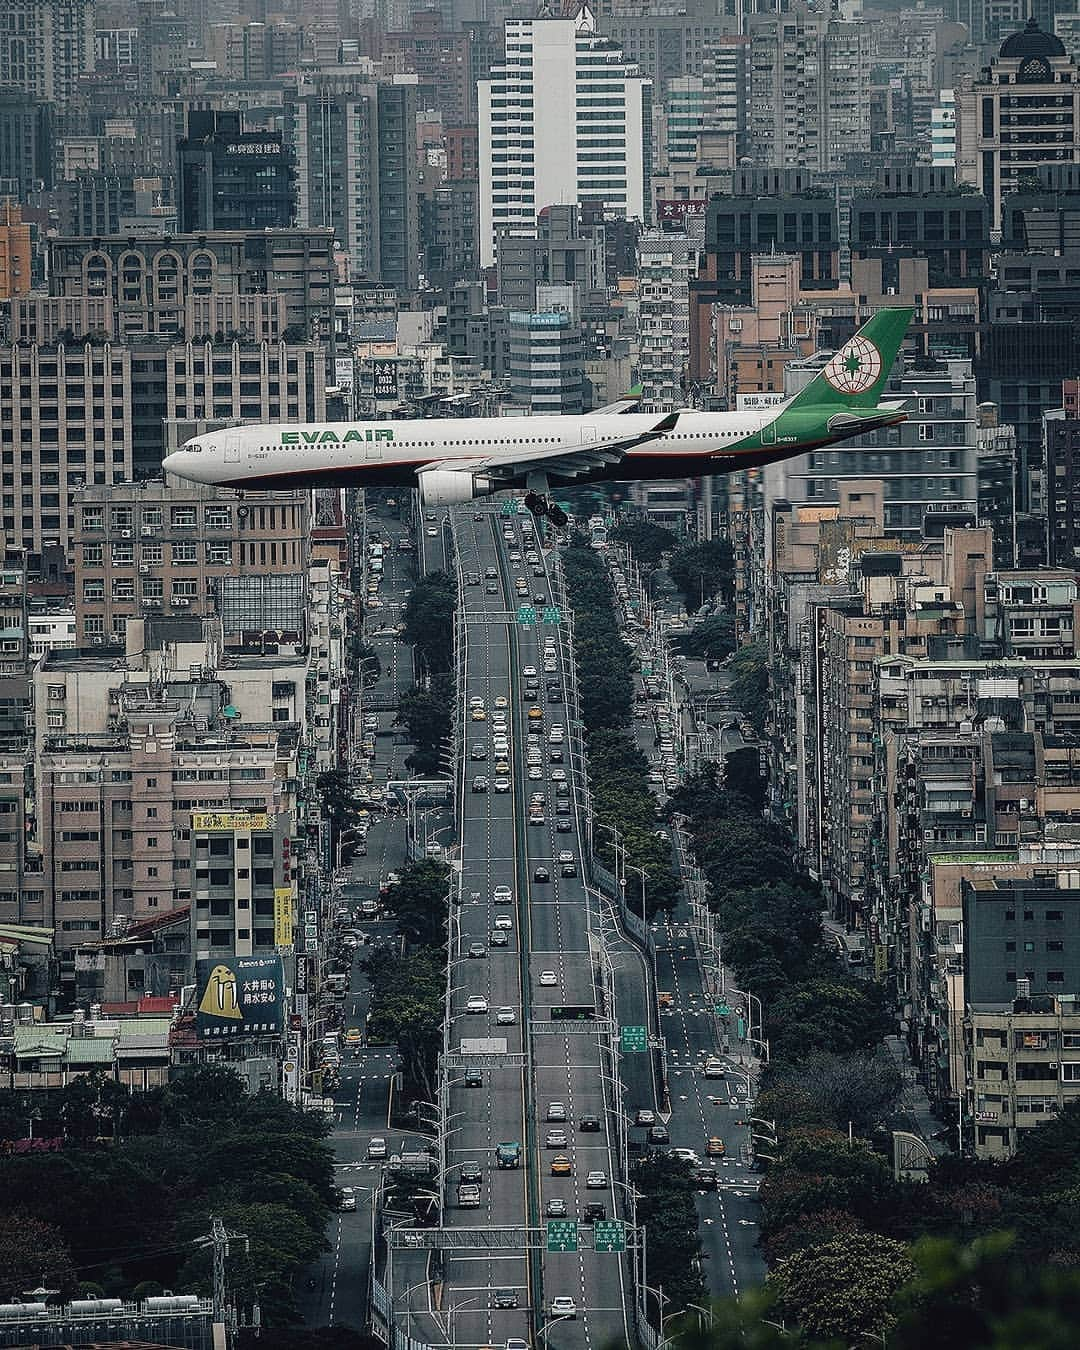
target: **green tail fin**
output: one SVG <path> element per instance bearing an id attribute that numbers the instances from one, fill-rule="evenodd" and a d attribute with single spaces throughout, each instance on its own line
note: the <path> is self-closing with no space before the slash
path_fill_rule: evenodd
<path id="1" fill-rule="evenodd" d="M 784 410 L 809 410 L 820 407 L 870 408 L 876 406 L 882 389 L 891 372 L 899 347 L 913 314 L 912 307 L 879 309 L 829 361 L 807 386 L 794 397 Z"/>

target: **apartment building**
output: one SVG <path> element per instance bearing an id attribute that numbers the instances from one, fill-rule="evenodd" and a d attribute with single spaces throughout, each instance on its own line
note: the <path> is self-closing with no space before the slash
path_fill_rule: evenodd
<path id="1" fill-rule="evenodd" d="M 80 78 L 93 71 L 95 55 L 94 0 L 4 0 L 4 23 L 0 31 L 0 86 L 14 87 L 29 95 L 63 106 L 74 99 Z"/>
<path id="2" fill-rule="evenodd" d="M 638 242 L 638 342 L 642 411 L 665 412 L 685 405 L 690 342 L 689 327 L 689 279 L 691 263 L 690 242 L 686 234 L 657 230 L 642 232 Z"/>
<path id="3" fill-rule="evenodd" d="M 243 493 L 190 485 L 173 485 L 157 479 L 135 484 L 82 487 L 73 497 L 75 521 L 71 539 L 75 578 L 75 611 L 78 646 L 85 648 L 123 642 L 127 625 L 134 619 L 165 613 L 187 618 L 221 616 L 225 645 L 239 645 L 244 639 L 243 616 L 223 603 L 222 583 L 227 579 L 297 578 L 301 609 L 309 546 L 309 493 Z"/>

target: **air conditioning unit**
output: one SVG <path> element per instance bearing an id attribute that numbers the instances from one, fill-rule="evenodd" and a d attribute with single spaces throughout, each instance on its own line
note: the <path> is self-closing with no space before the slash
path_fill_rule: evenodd
<path id="1" fill-rule="evenodd" d="M 144 575 L 149 574 L 151 570 L 150 566 L 147 564 L 141 564 L 139 567 L 139 572 Z"/>
<path id="2" fill-rule="evenodd" d="M 119 531 L 121 539 L 132 539 L 132 531 L 129 529 Z"/>
<path id="3" fill-rule="evenodd" d="M 156 527 L 143 525 L 141 532 L 144 537 L 155 537 L 157 532 Z"/>
<path id="4" fill-rule="evenodd" d="M 178 607 L 189 607 L 191 602 L 188 598 L 177 598 L 173 600 L 173 604 Z"/>

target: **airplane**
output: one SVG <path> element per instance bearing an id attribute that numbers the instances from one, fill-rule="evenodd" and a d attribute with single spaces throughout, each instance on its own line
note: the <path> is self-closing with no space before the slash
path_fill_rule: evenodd
<path id="1" fill-rule="evenodd" d="M 721 474 L 783 460 L 906 420 L 902 402 L 877 403 L 913 313 L 911 308 L 890 308 L 877 311 L 795 396 L 766 410 L 718 413 L 678 410 L 663 415 L 634 412 L 631 399 L 585 415 L 416 420 L 241 426 L 198 435 L 162 461 L 165 472 L 193 482 L 240 489 L 281 490 L 323 487 L 418 487 L 424 507 L 456 505 L 502 490 L 526 488 L 526 508 L 560 526 L 567 522 L 563 511 L 544 496 L 552 484 L 667 479 Z"/>

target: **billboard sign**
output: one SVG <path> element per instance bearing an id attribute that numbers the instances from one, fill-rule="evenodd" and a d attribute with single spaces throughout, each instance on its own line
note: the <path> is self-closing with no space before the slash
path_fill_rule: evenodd
<path id="1" fill-rule="evenodd" d="M 397 362 L 393 360 L 372 360 L 373 391 L 375 399 L 396 399 L 398 395 L 398 381 Z"/>
<path id="2" fill-rule="evenodd" d="M 293 921 L 292 890 L 291 886 L 275 887 L 274 896 L 274 939 L 276 947 L 291 948 L 293 940 Z"/>
<path id="3" fill-rule="evenodd" d="M 197 961 L 197 987 L 200 992 L 196 1020 L 197 1033 L 203 1040 L 221 1040 L 280 1033 L 283 1027 L 284 1001 L 283 967 L 280 955 L 266 956 L 238 956 L 201 959 Z"/>
<path id="4" fill-rule="evenodd" d="M 222 811 L 220 812 L 192 812 L 192 829 L 198 832 L 224 832 L 260 830 L 270 829 L 270 819 L 268 813 L 259 813 L 236 811 Z"/>

